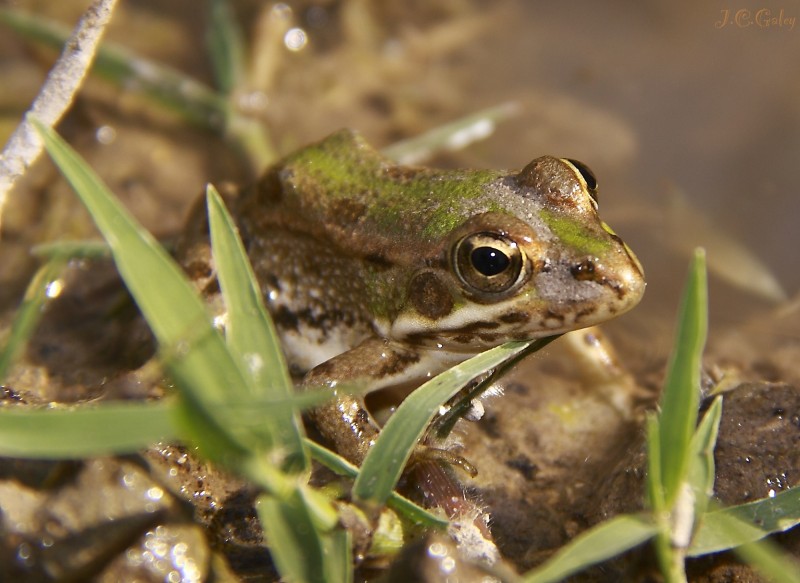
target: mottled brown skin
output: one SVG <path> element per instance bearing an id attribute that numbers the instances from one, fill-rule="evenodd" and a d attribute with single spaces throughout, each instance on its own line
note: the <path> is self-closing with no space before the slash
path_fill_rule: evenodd
<path id="1" fill-rule="evenodd" d="M 453 170 L 445 171 L 395 166 L 354 134 L 345 130 L 287 157 L 268 171 L 256 185 L 227 197 L 291 366 L 305 386 L 359 385 L 368 391 L 391 387 L 412 390 L 431 376 L 483 350 L 509 340 L 540 338 L 599 323 L 632 308 L 644 292 L 644 279 L 637 259 L 597 217 L 595 178 L 580 163 L 544 156 L 517 172 Z M 313 412 L 321 433 L 349 460 L 360 463 L 379 430 L 360 398 L 338 393 L 333 401 Z M 178 257 L 217 312 L 223 311 L 210 254 L 204 206 L 198 205 L 178 246 Z"/>

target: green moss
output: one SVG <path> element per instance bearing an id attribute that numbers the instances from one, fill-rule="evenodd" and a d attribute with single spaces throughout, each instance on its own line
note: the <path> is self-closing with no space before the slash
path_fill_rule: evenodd
<path id="1" fill-rule="evenodd" d="M 552 231 L 565 245 L 590 255 L 600 256 L 608 252 L 612 245 L 612 240 L 607 238 L 599 238 L 595 232 L 585 226 L 581 221 L 572 219 L 555 213 L 546 209 L 542 209 L 540 216 Z"/>
<path id="2" fill-rule="evenodd" d="M 433 170 L 398 166 L 373 149 L 359 136 L 348 131 L 339 131 L 316 145 L 302 149 L 284 161 L 283 167 L 290 172 L 295 196 L 304 199 L 304 208 L 315 208 L 328 217 L 319 217 L 335 225 L 341 217 L 337 215 L 338 204 L 345 200 L 353 201 L 352 208 L 362 208 L 366 210 L 362 227 L 365 232 L 370 226 L 381 234 L 394 234 L 400 241 L 404 234 L 436 239 L 446 235 L 477 210 L 490 205 L 483 197 L 485 193 L 484 185 L 502 174 L 496 171 Z"/>

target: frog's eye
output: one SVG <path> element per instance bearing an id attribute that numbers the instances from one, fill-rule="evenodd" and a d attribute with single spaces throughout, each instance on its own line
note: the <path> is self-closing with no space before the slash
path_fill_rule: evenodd
<path id="1" fill-rule="evenodd" d="M 592 170 L 585 164 L 577 160 L 571 159 L 566 159 L 580 174 L 586 184 L 588 193 L 596 204 L 598 201 L 598 182 Z"/>
<path id="2" fill-rule="evenodd" d="M 474 291 L 491 294 L 505 292 L 524 280 L 526 257 L 514 241 L 503 235 L 487 232 L 480 232 L 463 237 L 454 247 L 453 261 L 456 273 L 460 280 Z"/>

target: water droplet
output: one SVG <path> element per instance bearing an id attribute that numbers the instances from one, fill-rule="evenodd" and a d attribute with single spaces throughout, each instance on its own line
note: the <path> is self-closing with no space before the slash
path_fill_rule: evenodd
<path id="1" fill-rule="evenodd" d="M 440 563 L 440 569 L 442 573 L 447 574 L 452 573 L 455 569 L 457 565 L 455 560 L 451 555 L 442 559 Z"/>
<path id="2" fill-rule="evenodd" d="M 136 477 L 134 473 L 125 473 L 122 477 L 122 484 L 127 488 L 132 488 L 136 481 Z"/>
<path id="3" fill-rule="evenodd" d="M 21 562 L 27 563 L 30 561 L 32 553 L 32 547 L 27 543 L 23 543 L 18 546 L 17 551 L 17 557 Z"/>
<path id="4" fill-rule="evenodd" d="M 308 42 L 308 37 L 306 33 L 302 28 L 295 27 L 288 30 L 284 36 L 284 43 L 287 49 L 294 52 L 298 52 L 307 46 Z"/>
<path id="5" fill-rule="evenodd" d="M 443 557 L 447 555 L 447 550 L 445 546 L 440 543 L 436 542 L 429 545 L 428 550 L 428 554 L 433 557 Z"/>
<path id="6" fill-rule="evenodd" d="M 220 330 L 224 330 L 228 324 L 228 315 L 227 311 L 213 318 L 213 326 Z"/>
<path id="7" fill-rule="evenodd" d="M 62 292 L 64 288 L 64 281 L 61 279 L 57 279 L 52 281 L 46 286 L 45 291 L 46 296 L 51 299 L 58 297 Z"/>
<path id="8" fill-rule="evenodd" d="M 112 143 L 116 140 L 117 134 L 116 129 L 109 125 L 102 125 L 96 130 L 95 137 L 98 143 L 104 145 L 108 145 Z"/>
<path id="9" fill-rule="evenodd" d="M 161 488 L 157 487 L 152 487 L 147 490 L 146 495 L 150 500 L 154 501 L 158 501 L 163 498 L 164 492 Z"/>
<path id="10" fill-rule="evenodd" d="M 292 9 L 288 4 L 284 3 L 278 3 L 273 6 L 271 14 L 272 17 L 281 20 L 287 20 L 291 18 L 292 14 Z"/>
<path id="11" fill-rule="evenodd" d="M 261 370 L 264 368 L 264 361 L 261 355 L 257 353 L 248 353 L 244 355 L 245 363 L 252 376 L 257 379 L 260 375 Z"/>

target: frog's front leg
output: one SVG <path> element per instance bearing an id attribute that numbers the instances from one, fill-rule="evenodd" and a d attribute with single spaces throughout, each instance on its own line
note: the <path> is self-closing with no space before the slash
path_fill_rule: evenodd
<path id="1" fill-rule="evenodd" d="M 354 348 L 315 367 L 303 379 L 303 387 L 330 387 L 336 395 L 332 400 L 313 410 L 311 416 L 322 435 L 332 442 L 339 454 L 356 464 L 360 465 L 381 429 L 366 408 L 363 396 L 345 392 L 339 392 L 338 387 L 362 386 L 369 392 L 388 387 L 419 384 L 428 376 L 440 372 L 442 366 L 426 351 L 378 338 L 370 338 Z"/>

